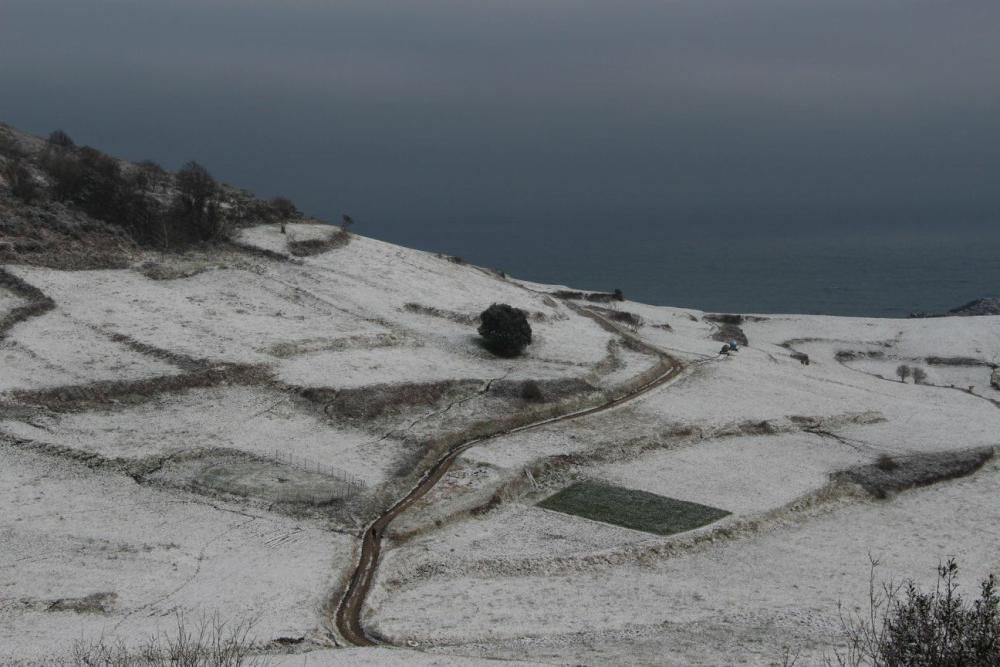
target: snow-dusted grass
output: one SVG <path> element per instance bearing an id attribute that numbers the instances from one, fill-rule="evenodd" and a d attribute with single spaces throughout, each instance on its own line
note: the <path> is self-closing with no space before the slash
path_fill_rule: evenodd
<path id="1" fill-rule="evenodd" d="M 924 384 L 955 388 L 965 390 L 970 387 L 976 393 L 1000 400 L 1000 393 L 992 389 L 989 385 L 991 370 L 988 366 L 930 365 L 921 359 L 916 362 L 903 359 L 878 359 L 863 358 L 844 362 L 848 367 L 878 376 L 886 380 L 898 382 L 899 378 L 896 372 L 899 366 L 905 364 L 912 367 L 920 367 L 927 375 Z M 912 377 L 906 381 L 912 383 Z"/>
<path id="2" fill-rule="evenodd" d="M 0 423 L 0 430 L 16 436 L 96 453 L 108 458 L 143 458 L 200 449 L 227 448 L 267 457 L 306 459 L 347 472 L 373 485 L 383 480 L 395 454 L 389 442 L 377 443 L 371 434 L 343 426 L 333 427 L 312 414 L 305 412 L 286 394 L 260 387 L 215 387 L 168 395 L 144 404 L 101 411 L 34 417 L 30 423 L 10 420 Z"/>
<path id="3" fill-rule="evenodd" d="M 946 356 L 965 356 L 990 361 L 995 356 L 1000 358 L 1000 316 L 927 318 L 901 320 L 878 318 L 856 318 L 821 316 L 782 315 L 778 316 L 764 316 L 763 321 L 748 322 L 742 325 L 751 341 L 777 343 L 791 339 L 816 339 L 820 340 L 865 343 L 891 343 L 891 353 L 901 358 L 915 359 L 931 355 Z M 845 349 L 842 342 L 838 349 Z"/>
<path id="4" fill-rule="evenodd" d="M 475 658 L 425 653 L 421 651 L 396 648 L 380 647 L 378 648 L 351 648 L 314 651 L 310 653 L 270 656 L 267 661 L 268 667 L 542 667 L 545 663 L 527 662 L 519 660 L 493 660 L 486 658 Z"/>
<path id="5" fill-rule="evenodd" d="M 155 281 L 131 271 L 94 271 L 62 272 L 18 267 L 11 270 L 54 298 L 60 310 L 87 324 L 128 336 L 146 344 L 196 357 L 224 361 L 252 363 L 268 362 L 274 358 L 267 352 L 275 345 L 323 336 L 333 339 L 385 330 L 340 309 L 269 278 L 248 271 L 215 270 L 176 280 Z"/>
<path id="6" fill-rule="evenodd" d="M 351 560 L 353 539 L 324 530 L 321 525 L 179 493 L 138 486 L 129 479 L 1 447 L 0 500 L 5 509 L 0 518 L 0 647 L 0 662 L 21 659 L 29 662 L 64 653 L 77 638 L 120 637 L 136 642 L 159 630 L 170 631 L 175 611 L 194 617 L 217 612 L 222 619 L 258 618 L 254 638 L 265 642 L 280 637 L 302 637 L 318 628 L 324 595 Z M 52 601 L 85 597 L 97 593 L 113 594 L 107 614 L 49 610 Z"/>
<path id="7" fill-rule="evenodd" d="M 882 380 L 899 362 L 923 365 L 933 383 L 973 386 L 987 397 L 985 369 L 926 365 L 926 357 L 970 357 L 988 363 L 1000 356 L 1000 317 L 893 320 L 782 315 L 742 323 L 751 344 L 729 358 L 718 356 L 717 326 L 696 311 L 623 302 L 603 305 L 640 315 L 639 336 L 691 364 L 675 381 L 619 408 L 484 443 L 465 452 L 437 487 L 393 525 L 364 622 L 395 642 L 480 657 L 524 658 L 558 664 L 780 664 L 781 643 L 801 643 L 814 657 L 836 628 L 836 601 L 864 602 L 869 551 L 885 559 L 887 575 L 931 578 L 939 558 L 957 554 L 970 582 L 996 569 L 997 462 L 970 476 L 877 501 L 828 478 L 834 471 L 892 456 L 997 445 L 1000 411 L 992 402 L 965 392 Z M 350 242 L 291 262 L 234 250 L 163 261 L 157 271 L 62 271 L 8 267 L 54 299 L 57 309 L 17 325 L 0 345 L 0 390 L 8 404 L 18 390 L 175 374 L 177 357 L 257 364 L 286 384 L 311 388 L 310 401 L 269 384 L 192 389 L 63 414 L 19 407 L 5 412 L 0 431 L 113 459 L 140 459 L 197 450 L 200 457 L 177 457 L 145 479 L 169 486 L 139 486 L 129 477 L 0 447 L 0 537 L 0 662 L 61 651 L 75 637 L 121 632 L 138 639 L 170 622 L 174 609 L 233 618 L 260 614 L 260 638 L 300 637 L 319 626 L 319 606 L 352 561 L 354 543 L 312 521 L 278 517 L 257 509 L 261 503 L 209 500 L 214 484 L 277 489 L 289 483 L 283 469 L 241 456 L 291 455 L 353 474 L 378 490 L 367 498 L 390 502 L 391 477 L 441 437 L 525 407 L 518 383 L 535 378 L 556 393 L 623 384 L 649 369 L 657 359 L 619 344 L 619 337 L 548 294 L 556 287 L 520 282 L 435 255 L 352 235 Z M 679 535 L 659 536 L 542 509 L 533 504 L 582 478 L 728 510 L 733 516 Z M 496 359 L 476 342 L 475 318 L 495 301 L 528 311 L 535 341 L 518 360 Z M 320 664 L 470 664 L 463 658 L 385 651 L 349 650 L 283 657 L 281 665 Z M 291 224 L 283 237 L 275 224 L 244 231 L 240 242 L 287 256 L 289 240 L 325 239 L 337 228 Z M 320 407 L 403 396 L 408 405 L 369 418 Z M 110 606 L 85 615 L 52 602 L 98 595 Z M 203 497 L 167 487 L 190 477 L 210 488 Z M 837 361 L 838 351 L 879 351 L 886 356 Z M 21 302 L 0 292 L 0 314 Z M 810 355 L 808 367 L 791 358 L 792 347 Z M 142 345 L 113 342 L 116 333 Z"/>
<path id="8" fill-rule="evenodd" d="M 476 446 L 462 455 L 468 466 L 485 465 L 513 472 L 546 458 L 569 454 L 575 474 L 729 510 L 758 528 L 746 533 L 728 518 L 719 523 L 723 541 L 663 553 L 657 544 L 686 536 L 659 538 L 564 515 L 554 527 L 552 513 L 509 501 L 486 515 L 455 522 L 390 552 L 368 615 L 372 626 L 389 636 L 412 638 L 450 652 L 582 662 L 612 662 L 626 654 L 636 664 L 694 665 L 780 662 L 782 643 L 801 644 L 813 658 L 836 637 L 838 600 L 861 604 L 866 594 L 868 551 L 885 558 L 886 576 L 927 578 L 944 555 L 959 554 L 972 581 L 1000 565 L 989 545 L 996 540 L 987 527 L 998 519 L 990 489 L 1000 478 L 996 462 L 969 478 L 905 493 L 889 501 L 871 502 L 854 495 L 825 501 L 822 494 L 835 470 L 875 461 L 881 453 L 900 455 L 997 444 L 1000 413 L 991 403 L 959 391 L 886 381 L 834 360 L 837 350 L 888 349 L 911 335 L 922 344 L 905 353 L 915 357 L 944 356 L 948 334 L 970 320 L 938 324 L 935 336 L 922 321 L 889 321 L 787 316 L 743 325 L 752 344 L 731 357 L 700 363 L 672 385 L 617 410 Z M 687 319 L 690 325 L 670 331 L 643 326 L 641 335 L 689 352 L 707 350 L 711 329 Z M 797 339 L 794 347 L 808 353 L 814 363 L 803 367 L 780 343 Z M 978 334 L 958 337 L 966 342 L 988 338 L 988 322 L 971 322 Z M 628 308 L 655 322 L 657 313 L 630 304 Z M 958 346 L 958 354 L 975 352 L 975 342 Z M 810 428 L 840 436 L 841 440 L 804 431 Z M 417 620 L 417 604 L 430 612 Z M 629 566 L 630 558 L 642 561 L 643 568 Z M 446 629 L 462 622 L 462 632 Z"/>
<path id="9" fill-rule="evenodd" d="M 781 528 L 635 566 L 556 569 L 547 574 L 488 576 L 488 566 L 463 574 L 450 573 L 378 595 L 379 613 L 372 616 L 375 629 L 393 638 L 412 638 L 423 643 L 454 645 L 457 652 L 482 650 L 491 655 L 533 658 L 556 654 L 568 662 L 586 662 L 626 655 L 636 664 L 704 665 L 745 663 L 764 665 L 779 660 L 782 643 L 802 644 L 813 659 L 837 630 L 837 601 L 844 601 L 848 609 L 861 608 L 867 597 L 868 553 L 883 559 L 885 578 L 911 576 L 925 583 L 932 580 L 938 560 L 953 554 L 965 565 L 963 580 L 973 582 L 1000 566 L 995 549 L 996 535 L 988 528 L 1000 519 L 1000 508 L 995 501 L 995 486 L 1000 480 L 1000 468 L 994 463 L 972 477 L 907 493 L 888 503 L 862 503 Z M 578 632 L 599 639 L 581 644 Z M 462 557 L 475 562 L 477 553 L 466 553 Z"/>
<path id="10" fill-rule="evenodd" d="M 288 257 L 293 256 L 289 248 L 289 243 L 315 241 L 329 241 L 339 230 L 337 226 L 300 223 L 286 223 L 285 228 L 285 234 L 281 234 L 281 228 L 278 224 L 268 225 L 260 225 L 255 227 L 239 230 L 236 237 L 236 241 L 243 244 L 259 248 Z"/>
<path id="11" fill-rule="evenodd" d="M 0 375 L 0 393 L 15 390 L 31 390 L 109 380 L 135 380 L 178 373 L 179 369 L 165 362 L 137 353 L 83 322 L 60 311 L 53 311 L 18 324 L 0 344 L 0 359 L 3 371 Z"/>
<path id="12" fill-rule="evenodd" d="M 350 245 L 307 259 L 303 265 L 263 261 L 248 268 L 212 268 L 192 275 L 171 280 L 153 280 L 133 271 L 96 271 L 64 272 L 13 266 L 12 271 L 54 298 L 60 311 L 82 324 L 125 335 L 143 343 L 201 359 L 273 365 L 286 380 L 309 386 L 351 387 L 369 384 L 433 379 L 494 377 L 509 364 L 486 353 L 478 344 L 474 326 L 406 310 L 407 302 L 455 312 L 474 318 L 493 302 L 506 302 L 530 312 L 536 339 L 516 365 L 515 376 L 546 378 L 580 375 L 605 357 L 611 334 L 545 295 L 536 294 L 470 266 L 456 264 L 430 254 L 355 236 Z M 246 239 L 265 247 L 280 234 L 271 226 L 245 231 Z M 331 228 L 296 225 L 290 234 L 328 233 Z"/>
<path id="13" fill-rule="evenodd" d="M 0 318 L 1 318 L 15 308 L 24 305 L 28 302 L 21 297 L 4 289 L 0 288 Z"/>
<path id="14" fill-rule="evenodd" d="M 629 487 L 693 502 L 713 505 L 737 514 L 750 515 L 781 507 L 824 486 L 831 472 L 868 461 L 869 457 L 836 441 L 810 434 L 796 433 L 773 436 L 739 437 L 702 442 L 676 449 L 654 450 L 633 460 L 600 467 L 598 473 L 602 479 Z"/>

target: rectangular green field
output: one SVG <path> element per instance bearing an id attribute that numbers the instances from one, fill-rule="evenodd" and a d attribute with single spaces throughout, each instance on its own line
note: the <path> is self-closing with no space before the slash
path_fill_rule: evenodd
<path id="1" fill-rule="evenodd" d="M 659 535 L 670 535 L 694 529 L 716 521 L 731 514 L 727 511 L 712 507 L 594 481 L 584 481 L 575 483 L 540 502 L 539 507 Z"/>

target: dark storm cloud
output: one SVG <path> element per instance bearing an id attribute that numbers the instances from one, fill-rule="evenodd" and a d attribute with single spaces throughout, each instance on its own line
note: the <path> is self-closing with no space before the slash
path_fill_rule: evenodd
<path id="1" fill-rule="evenodd" d="M 599 2 L 584 0 L 280 2 L 276 0 L 150 1 L 0 0 L 0 118 L 37 134 L 62 126 L 79 140 L 133 158 L 152 157 L 172 166 L 197 157 L 224 179 L 268 194 L 287 193 L 309 210 L 332 219 L 346 209 L 387 236 L 413 241 L 412 226 L 473 230 L 499 224 L 525 229 L 567 224 L 598 230 L 613 221 L 658 233 L 699 227 L 747 229 L 994 222 L 1000 209 L 996 175 L 1000 166 L 1000 2 L 825 0 L 702 0 Z"/>

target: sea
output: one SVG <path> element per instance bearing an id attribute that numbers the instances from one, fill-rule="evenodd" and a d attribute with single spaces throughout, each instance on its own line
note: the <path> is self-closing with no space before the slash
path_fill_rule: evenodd
<path id="1" fill-rule="evenodd" d="M 645 228 L 643 233 L 629 233 L 627 228 L 608 228 L 604 234 L 538 228 L 511 234 L 510 228 L 471 227 L 464 230 L 452 227 L 440 235 L 426 228 L 407 234 L 394 233 L 388 240 L 461 257 L 467 261 L 500 270 L 519 278 L 589 290 L 622 290 L 627 298 L 651 304 L 685 307 L 712 312 L 773 314 L 788 313 L 897 318 L 917 313 L 942 313 L 980 297 L 1000 296 L 1000 224 L 995 228 L 936 228 L 913 231 L 904 229 L 803 236 L 790 233 L 697 235 L 684 237 Z"/>

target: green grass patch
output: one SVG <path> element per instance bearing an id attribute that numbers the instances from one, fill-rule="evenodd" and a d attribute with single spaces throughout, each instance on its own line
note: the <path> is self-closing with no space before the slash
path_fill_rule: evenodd
<path id="1" fill-rule="evenodd" d="M 712 507 L 594 481 L 584 481 L 575 483 L 540 502 L 539 507 L 659 535 L 669 535 L 686 531 L 706 525 L 729 515 L 728 511 Z"/>

